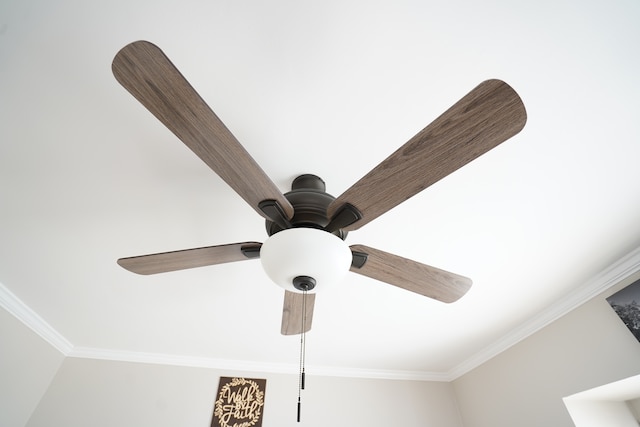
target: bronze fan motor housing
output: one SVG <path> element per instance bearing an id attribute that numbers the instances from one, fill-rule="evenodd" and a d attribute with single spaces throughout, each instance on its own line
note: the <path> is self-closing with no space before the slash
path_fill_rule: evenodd
<path id="1" fill-rule="evenodd" d="M 312 174 L 304 174 L 295 178 L 291 185 L 291 191 L 284 194 L 284 195 L 294 208 L 294 214 L 290 221 L 292 227 L 304 227 L 320 229 L 324 229 L 330 222 L 327 216 L 327 210 L 329 206 L 336 198 L 326 192 L 326 183 L 319 177 Z M 269 236 L 285 229 L 273 221 L 266 219 L 266 230 Z M 348 233 L 340 229 L 334 231 L 326 230 L 345 240 Z"/>

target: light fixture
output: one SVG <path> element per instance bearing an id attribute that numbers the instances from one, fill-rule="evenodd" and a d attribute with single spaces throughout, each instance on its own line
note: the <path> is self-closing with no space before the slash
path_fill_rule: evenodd
<path id="1" fill-rule="evenodd" d="M 347 244 L 339 237 L 326 231 L 313 228 L 300 227 L 282 230 L 269 237 L 263 244 L 260 251 L 260 260 L 267 275 L 273 282 L 287 290 L 295 292 L 301 292 L 306 291 L 313 292 L 341 281 L 348 271 L 352 261 L 352 254 Z"/>
<path id="2" fill-rule="evenodd" d="M 302 293 L 301 307 L 300 344 L 300 367 L 297 406 L 297 422 L 301 420 L 301 392 L 305 387 L 305 369 L 307 309 L 307 295 L 340 282 L 349 270 L 353 260 L 352 251 L 344 241 L 347 234 L 339 230 L 335 234 L 326 230 L 328 221 L 326 217 L 327 206 L 335 198 L 325 193 L 325 183 L 315 175 L 300 175 L 292 185 L 292 191 L 286 194 L 295 208 L 296 215 L 290 221 L 284 217 L 279 223 L 267 221 L 267 229 L 270 236 L 260 247 L 260 258 L 264 271 L 273 282 L 288 291 Z M 267 200 L 264 205 L 268 208 L 272 207 Z"/>

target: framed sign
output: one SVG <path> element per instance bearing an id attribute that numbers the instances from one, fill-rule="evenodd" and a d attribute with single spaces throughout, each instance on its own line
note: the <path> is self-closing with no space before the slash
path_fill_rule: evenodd
<path id="1" fill-rule="evenodd" d="M 255 379 L 224 377 L 220 377 L 219 385 L 215 403 L 211 426 L 214 427 L 261 427 L 262 423 L 266 384 L 266 379 Z"/>
<path id="2" fill-rule="evenodd" d="M 624 323 L 639 342 L 640 340 L 640 279 L 607 298 L 607 300 L 618 316 Z"/>

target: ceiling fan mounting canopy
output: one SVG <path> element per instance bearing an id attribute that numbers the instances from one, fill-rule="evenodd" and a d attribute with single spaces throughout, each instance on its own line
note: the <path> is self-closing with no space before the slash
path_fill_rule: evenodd
<path id="1" fill-rule="evenodd" d="M 317 262 L 322 245 L 327 244 L 327 254 L 339 254 L 325 270 L 337 270 L 334 281 L 347 270 L 446 303 L 454 302 L 464 295 L 471 286 L 471 279 L 361 244 L 347 246 L 344 241 L 348 232 L 356 230 L 520 132 L 526 123 L 527 114 L 519 95 L 505 82 L 495 79 L 483 81 L 339 196 L 334 197 L 326 193 L 324 181 L 315 175 L 301 175 L 294 180 L 291 191 L 284 195 L 162 51 L 149 41 L 136 41 L 122 48 L 113 59 L 112 70 L 117 80 L 259 214 L 265 219 L 268 238 L 264 243 L 251 241 L 123 258 L 117 261 L 124 269 L 140 274 L 154 274 L 224 263 L 259 259 L 269 264 L 271 249 L 288 240 L 306 242 L 304 250 L 292 243 L 294 250 L 284 258 L 296 259 L 306 252 L 310 260 L 297 260 L 298 265 Z M 288 335 L 309 331 L 316 294 L 309 295 L 306 317 L 300 310 L 302 292 L 315 288 L 315 281 L 321 288 L 326 278 L 310 268 L 294 268 L 278 280 L 285 289 L 281 333 Z M 265 267 L 268 276 L 270 267 Z"/>

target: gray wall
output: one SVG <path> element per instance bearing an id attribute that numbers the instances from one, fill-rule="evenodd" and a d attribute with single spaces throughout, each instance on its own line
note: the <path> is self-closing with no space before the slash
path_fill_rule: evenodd
<path id="1" fill-rule="evenodd" d="M 504 426 L 537 427 L 543 426 L 570 427 L 574 425 L 562 401 L 563 397 L 631 376 L 640 374 L 640 344 L 627 329 L 607 303 L 605 297 L 637 279 L 637 275 L 586 303 L 477 368 L 454 381 L 454 387 L 465 427 L 500 427 Z"/>
<path id="2" fill-rule="evenodd" d="M 303 393 L 301 424 L 296 423 L 297 376 L 219 371 L 210 369 L 71 358 L 67 358 L 27 425 L 31 427 L 125 427 L 130 426 L 209 427 L 219 376 L 240 376 L 267 379 L 263 427 L 308 426 L 312 427 L 347 426 L 461 427 L 451 384 L 438 382 L 400 381 L 307 376 L 307 386 Z"/>
<path id="3" fill-rule="evenodd" d="M 43 395 L 64 359 L 64 355 L 55 349 L 31 330 L 4 309 L 0 308 L 0 426 L 7 427 L 19 427 L 24 426 Z"/>

